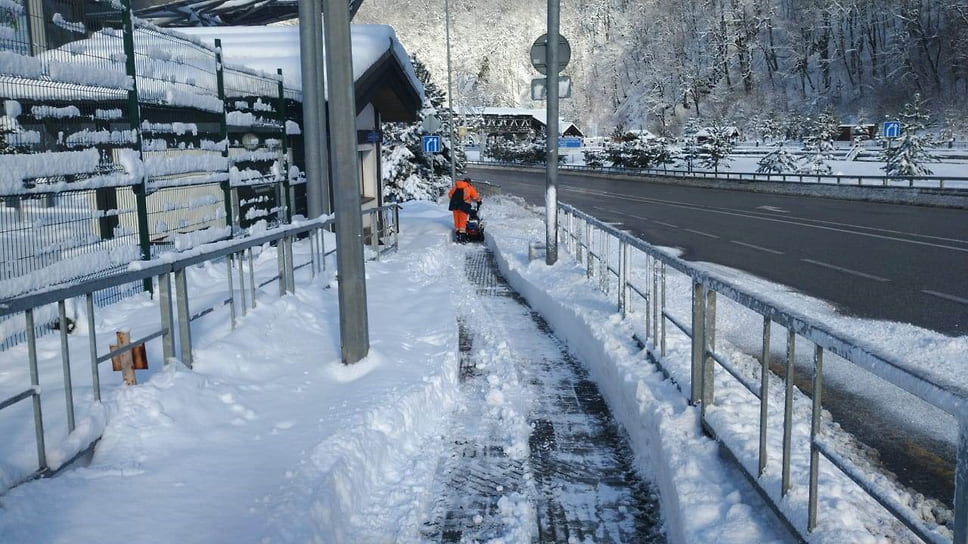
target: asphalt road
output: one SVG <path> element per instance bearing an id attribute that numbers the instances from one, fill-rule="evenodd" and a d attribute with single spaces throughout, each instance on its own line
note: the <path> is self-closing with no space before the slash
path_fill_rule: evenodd
<path id="1" fill-rule="evenodd" d="M 953 336 L 968 335 L 968 211 L 964 210 L 746 192 L 624 180 L 613 180 L 568 173 L 560 173 L 557 198 L 656 245 L 682 248 L 684 259 L 715 263 L 739 269 L 834 304 L 844 315 L 909 323 Z M 544 172 L 471 169 L 470 176 L 500 184 L 504 192 L 519 195 L 534 204 L 544 205 Z"/>

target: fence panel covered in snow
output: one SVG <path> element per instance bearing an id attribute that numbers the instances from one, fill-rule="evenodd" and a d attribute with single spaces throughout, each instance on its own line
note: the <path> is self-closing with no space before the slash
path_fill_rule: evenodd
<path id="1" fill-rule="evenodd" d="M 301 92 L 283 87 L 281 75 L 256 72 L 241 66 L 222 66 L 218 47 L 132 19 L 126 2 L 12 0 L 0 3 L 0 269 L 0 300 L 56 285 L 118 273 L 132 261 L 157 255 L 161 251 L 182 251 L 210 241 L 247 235 L 251 230 L 285 222 L 306 211 L 301 146 Z M 0 351 L 24 339 L 25 331 L 0 320 Z M 133 290 L 123 289 L 105 301 Z"/>

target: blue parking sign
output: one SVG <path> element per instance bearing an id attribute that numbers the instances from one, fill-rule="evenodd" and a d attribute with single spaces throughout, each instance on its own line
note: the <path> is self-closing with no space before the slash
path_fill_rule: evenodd
<path id="1" fill-rule="evenodd" d="M 883 123 L 883 137 L 888 138 L 898 138 L 901 134 L 901 125 L 900 121 L 887 121 Z"/>
<path id="2" fill-rule="evenodd" d="M 424 135 L 423 138 L 423 149 L 424 153 L 439 153 L 441 150 L 441 140 L 440 136 L 434 135 Z"/>

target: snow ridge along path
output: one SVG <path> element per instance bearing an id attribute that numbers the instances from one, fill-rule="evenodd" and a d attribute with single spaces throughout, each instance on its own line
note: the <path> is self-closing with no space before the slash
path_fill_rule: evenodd
<path id="1" fill-rule="evenodd" d="M 471 246 L 464 250 L 467 285 L 460 316 L 462 397 L 448 433 L 448 447 L 439 462 L 433 495 L 437 497 L 422 530 L 422 537 L 435 542 L 665 542 L 656 491 L 635 472 L 633 454 L 623 431 L 617 425 L 600 393 L 582 366 L 552 334 L 546 323 L 499 277 L 493 255 L 486 249 Z"/>

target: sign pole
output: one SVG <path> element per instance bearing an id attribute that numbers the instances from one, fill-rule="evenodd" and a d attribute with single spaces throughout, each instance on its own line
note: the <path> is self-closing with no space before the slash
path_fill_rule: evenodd
<path id="1" fill-rule="evenodd" d="M 450 160 L 451 180 L 453 184 L 456 180 L 456 150 L 454 146 L 454 112 L 451 67 L 450 27 L 449 0 L 445 0 L 445 24 L 446 38 L 447 60 L 448 88 L 449 130 Z"/>
<path id="2" fill-rule="evenodd" d="M 547 76 L 548 80 L 547 93 L 546 146 L 547 144 L 546 163 L 547 172 L 546 193 L 546 265 L 555 265 L 557 258 L 557 191 L 559 116 L 559 48 L 560 0 L 548 0 L 548 25 L 546 54 L 547 58 Z"/>

